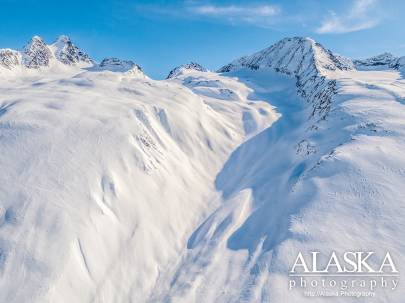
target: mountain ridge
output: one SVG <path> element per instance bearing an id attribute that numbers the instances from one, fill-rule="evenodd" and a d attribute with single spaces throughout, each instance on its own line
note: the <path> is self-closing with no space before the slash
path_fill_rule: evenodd
<path id="1" fill-rule="evenodd" d="M 348 60 L 343 60 L 342 56 L 337 56 L 320 44 L 309 38 L 294 37 L 283 39 L 269 47 L 253 54 L 249 56 L 245 56 L 235 60 L 219 69 L 218 72 L 223 73 L 232 72 L 244 68 L 252 70 L 267 69 L 272 69 L 276 71 L 296 78 L 297 89 L 302 97 L 312 104 L 313 110 L 311 116 L 316 116 L 320 119 L 325 119 L 329 112 L 331 104 L 332 97 L 337 91 L 337 87 L 336 82 L 333 78 L 333 73 L 341 71 L 353 70 L 353 67 Z"/>
<path id="2" fill-rule="evenodd" d="M 405 56 L 401 57 L 395 56 L 389 53 L 385 53 L 364 59 L 351 59 L 334 53 L 311 38 L 303 37 L 288 37 L 278 41 L 269 47 L 249 55 L 241 57 L 218 69 L 219 73 L 234 71 L 241 68 L 247 68 L 252 70 L 270 68 L 282 73 L 302 78 L 301 85 L 308 80 L 308 75 L 303 74 L 305 70 L 313 70 L 321 76 L 327 78 L 329 73 L 334 72 L 357 69 L 369 69 L 378 68 L 399 69 L 405 66 Z M 52 43 L 47 45 L 40 36 L 33 36 L 21 51 L 5 48 L 0 50 L 0 68 L 11 70 L 19 66 L 25 67 L 29 69 L 39 69 L 49 66 L 52 61 L 57 61 L 64 65 L 88 67 L 99 65 L 85 52 L 75 45 L 67 35 L 61 35 Z M 187 70 L 208 71 L 203 66 L 195 62 L 191 62 L 176 67 L 170 71 L 166 79 L 173 78 Z M 122 71 L 126 68 L 125 60 L 119 59 L 122 63 Z M 309 95 L 304 88 L 302 95 Z"/>

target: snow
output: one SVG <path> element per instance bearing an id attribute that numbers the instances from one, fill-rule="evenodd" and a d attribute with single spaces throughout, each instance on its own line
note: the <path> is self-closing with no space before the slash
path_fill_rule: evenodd
<path id="1" fill-rule="evenodd" d="M 298 252 L 318 251 L 329 256 L 332 249 L 337 252 L 361 250 L 392 254 L 400 273 L 405 272 L 405 250 L 403 232 L 405 225 L 405 182 L 404 131 L 405 81 L 402 69 L 358 71 L 344 58 L 334 54 L 309 38 L 288 38 L 268 49 L 235 61 L 218 73 L 187 68 L 166 80 L 158 81 L 148 78 L 135 63 L 113 58 L 91 67 L 55 63 L 41 69 L 3 68 L 0 74 L 0 167 L 0 302 L 303 302 L 302 292 L 288 289 L 288 273 Z M 334 302 L 402 302 L 405 289 L 400 287 L 393 292 L 387 289 L 377 289 L 375 299 L 335 298 Z M 328 302 L 332 299 L 319 297 L 307 301 Z"/>
<path id="2" fill-rule="evenodd" d="M 88 70 L 93 71 L 107 71 L 124 73 L 136 75 L 143 77 L 145 77 L 145 76 L 140 66 L 131 61 L 127 60 L 123 60 L 116 58 L 106 58 L 102 60 L 102 62 L 98 65 L 96 65 Z"/>
<path id="3" fill-rule="evenodd" d="M 379 55 L 371 57 L 372 58 L 354 60 L 355 67 L 359 70 L 385 70 L 394 66 L 396 62 L 399 58 L 395 57 L 393 54 L 389 53 L 384 53 Z"/>
<path id="4" fill-rule="evenodd" d="M 241 145 L 231 155 L 216 179 L 216 188 L 222 191 L 222 203 L 192 235 L 189 241 L 189 249 L 178 266 L 170 285 L 160 290 L 161 296 L 155 301 L 193 302 L 203 297 L 209 302 L 284 302 L 303 302 L 302 293 L 289 291 L 287 273 L 299 251 L 320 251 L 326 255 L 332 250 L 343 252 L 348 249 L 374 251 L 382 254 L 389 250 L 396 255 L 396 264 L 403 270 L 405 254 L 402 238 L 402 230 L 405 224 L 403 201 L 405 194 L 401 187 L 405 180 L 404 166 L 405 160 L 401 151 L 405 145 L 403 128 L 405 83 L 397 71 L 367 72 L 349 71 L 338 78 L 339 94 L 334 96 L 334 105 L 327 119 L 316 123 L 316 129 L 308 118 L 308 109 L 295 95 L 292 79 L 283 79 L 272 71 L 241 71 L 231 74 L 253 87 L 257 97 L 269 100 L 281 115 L 280 119 L 269 128 Z M 376 302 L 401 302 L 405 289 L 393 291 L 378 289 Z M 310 144 L 310 152 L 301 152 L 302 148 L 296 144 L 304 141 Z M 336 302 L 357 302 L 358 299 L 342 298 L 335 298 Z"/>
<path id="5" fill-rule="evenodd" d="M 194 62 L 191 62 L 187 64 L 184 64 L 175 68 L 170 71 L 166 79 L 168 79 L 180 76 L 180 75 L 188 72 L 189 71 L 196 71 L 207 72 L 208 70 L 199 64 Z"/>
<path id="6" fill-rule="evenodd" d="M 38 68 L 46 66 L 49 66 L 50 62 L 53 57 L 52 52 L 42 39 L 42 38 L 38 36 L 34 36 L 28 43 L 25 47 L 23 53 L 23 64 L 28 68 Z"/>
<path id="7" fill-rule="evenodd" d="M 214 186 L 214 179 L 230 152 L 247 137 L 244 126 L 243 113 L 249 113 L 255 127 L 248 130 L 251 136 L 270 125 L 277 117 L 272 107 L 264 102 L 253 102 L 243 99 L 232 103 L 201 97 L 174 81 L 155 81 L 117 72 L 90 72 L 72 68 L 62 73 L 34 73 L 24 78 L 17 75 L 4 77 L 0 82 L 2 92 L 0 126 L 2 139 L 0 162 L 3 167 L 1 177 L 1 226 L 0 231 L 2 256 L 0 286 L 0 301 L 29 302 L 88 302 L 92 300 L 123 301 L 130 297 L 134 301 L 144 301 L 150 296 L 157 279 L 183 251 L 190 232 L 215 204 L 215 197 L 219 196 Z M 221 78 L 243 94 L 248 95 L 248 88 L 237 81 L 212 74 L 212 77 Z M 267 115 L 258 114 L 259 109 Z"/>
<path id="8" fill-rule="evenodd" d="M 94 64 L 93 62 L 87 54 L 80 50 L 77 46 L 73 44 L 69 37 L 65 36 L 66 35 L 62 35 L 49 47 L 52 49 L 56 59 L 64 64 L 69 65 L 79 65 L 83 67 L 88 67 Z"/>

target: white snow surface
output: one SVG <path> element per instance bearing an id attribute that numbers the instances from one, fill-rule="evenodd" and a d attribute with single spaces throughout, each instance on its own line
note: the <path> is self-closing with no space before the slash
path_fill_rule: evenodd
<path id="1" fill-rule="evenodd" d="M 365 71 L 343 68 L 322 48 L 304 39 L 303 46 L 319 47 L 320 57 L 305 56 L 307 65 L 323 66 L 318 81 L 332 81 L 334 89 L 323 94 L 330 86 L 308 81 L 300 87 L 295 76 L 302 75 L 300 65 L 286 64 L 295 70 L 289 74 L 264 64 L 255 69 L 234 65 L 223 74 L 190 70 L 167 80 L 158 81 L 133 73 L 59 65 L 45 69 L 4 70 L 0 75 L 0 241 L 0 302 L 308 302 L 403 302 L 405 288 L 400 286 L 394 291 L 378 289 L 375 298 L 304 298 L 302 292 L 288 289 L 288 272 L 298 252 L 316 250 L 327 256 L 332 251 L 390 251 L 400 272 L 405 273 L 405 187 L 405 107 L 405 87 L 404 72 L 400 70 Z M 328 97 L 329 107 L 320 120 L 314 113 L 314 107 L 323 100 L 320 96 Z"/>

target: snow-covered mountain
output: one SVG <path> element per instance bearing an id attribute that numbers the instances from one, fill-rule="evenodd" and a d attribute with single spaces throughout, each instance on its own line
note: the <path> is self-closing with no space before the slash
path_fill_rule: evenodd
<path id="1" fill-rule="evenodd" d="M 205 72 L 208 70 L 199 64 L 194 62 L 189 62 L 191 63 L 184 64 L 177 67 L 171 70 L 168 75 L 166 79 L 174 78 L 174 77 L 178 76 L 183 73 L 189 71 L 198 71 Z"/>
<path id="2" fill-rule="evenodd" d="M 25 47 L 22 54 L 23 61 L 22 64 L 28 68 L 38 68 L 46 66 L 49 66 L 50 62 L 54 55 L 52 53 L 50 49 L 44 42 L 40 36 L 34 36 L 28 43 Z"/>
<path id="3" fill-rule="evenodd" d="M 393 67 L 398 59 L 398 57 L 396 57 L 390 53 L 385 53 L 365 59 L 358 59 L 353 61 L 357 69 L 365 70 L 376 69 L 385 69 Z"/>
<path id="4" fill-rule="evenodd" d="M 11 49 L 0 49 L 0 68 L 4 68 L 9 70 L 15 67 L 16 66 L 20 65 L 21 59 L 21 54 L 18 52 Z"/>
<path id="5" fill-rule="evenodd" d="M 124 73 L 142 76 L 144 77 L 145 76 L 141 67 L 133 62 L 134 61 L 127 60 L 123 60 L 116 58 L 104 58 L 99 65 L 94 66 L 93 71 L 107 71 Z"/>
<path id="6" fill-rule="evenodd" d="M 318 251 L 322 257 L 347 251 L 374 251 L 377 256 L 390 251 L 400 274 L 405 272 L 404 226 L 405 140 L 405 84 L 402 58 L 396 61 L 398 66 L 381 70 L 359 71 L 351 60 L 335 54 L 309 38 L 287 38 L 264 50 L 236 60 L 213 73 L 194 63 L 178 67 L 166 80 L 152 80 L 135 63 L 110 57 L 97 64 L 63 39 L 49 46 L 37 37 L 21 52 L 6 50 L 0 52 L 0 137 L 0 302 L 306 302 L 403 302 L 404 287 L 376 287 L 374 298 L 349 296 L 306 298 L 302 288 L 289 289 L 289 272 L 298 252 Z M 362 291 L 361 286 L 349 287 L 348 291 Z"/>
<path id="7" fill-rule="evenodd" d="M 93 62 L 86 53 L 73 44 L 69 37 L 62 35 L 51 45 L 47 45 L 41 37 L 35 36 L 27 43 L 21 51 L 19 51 L 8 49 L 0 49 L 0 71 L 6 69 L 11 70 L 17 68 L 23 68 L 34 69 L 47 68 L 56 64 L 69 65 L 85 67 L 93 65 Z"/>
<path id="8" fill-rule="evenodd" d="M 296 84 L 300 95 L 312 103 L 313 107 L 312 115 L 316 115 L 323 119 L 327 115 L 330 109 L 332 96 L 336 93 L 337 87 L 333 76 L 338 72 L 352 70 L 353 66 L 350 61 L 334 54 L 315 41 L 309 38 L 293 37 L 295 38 L 285 38 L 272 46 L 249 56 L 242 57 L 219 69 L 218 72 L 229 72 L 245 68 L 251 70 L 271 69 L 281 73 L 296 77 Z"/>
<path id="9" fill-rule="evenodd" d="M 92 64 L 93 62 L 91 58 L 87 54 L 81 50 L 71 41 L 69 37 L 62 35 L 56 41 L 56 42 L 51 45 L 51 49 L 53 49 L 54 56 L 61 62 L 67 65 L 74 65 L 83 63 L 86 64 Z"/>

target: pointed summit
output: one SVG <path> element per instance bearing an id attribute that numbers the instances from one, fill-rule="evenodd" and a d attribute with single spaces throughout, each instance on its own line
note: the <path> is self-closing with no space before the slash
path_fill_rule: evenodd
<path id="1" fill-rule="evenodd" d="M 283 39 L 271 46 L 252 55 L 243 57 L 234 61 L 218 70 L 221 73 L 237 71 L 242 69 L 257 70 L 270 70 L 292 76 L 296 79 L 297 90 L 300 95 L 312 104 L 313 110 L 311 116 L 317 116 L 323 120 L 328 115 L 331 105 L 333 96 L 337 91 L 336 81 L 331 76 L 334 72 L 354 69 L 353 64 L 349 59 L 334 54 L 320 44 L 309 38 L 297 37 Z"/>
<path id="2" fill-rule="evenodd" d="M 49 62 L 52 57 L 52 52 L 44 42 L 42 38 L 38 36 L 34 36 L 27 44 L 24 48 L 23 53 L 23 64 L 28 68 L 39 68 L 45 66 L 49 66 Z"/>
<path id="3" fill-rule="evenodd" d="M 54 51 L 55 56 L 57 60 L 67 65 L 76 65 L 82 63 L 86 64 L 90 64 L 93 62 L 87 54 L 81 50 L 75 45 L 72 42 L 69 37 L 65 35 L 61 35 L 51 47 Z"/>
<path id="4" fill-rule="evenodd" d="M 319 72 L 342 70 L 351 70 L 353 67 L 350 61 L 332 53 L 321 45 L 310 38 L 296 37 L 291 38 L 286 38 L 281 40 L 270 47 L 248 56 L 242 57 L 219 69 L 219 72 L 228 72 L 244 68 L 255 70 L 259 69 L 268 68 L 287 74 L 296 75 L 303 73 L 306 71 L 315 69 Z"/>
<path id="5" fill-rule="evenodd" d="M 189 62 L 191 63 L 181 65 L 171 70 L 166 79 L 174 78 L 175 77 L 183 73 L 184 71 L 189 70 L 193 70 L 203 72 L 207 72 L 207 69 L 205 68 L 201 65 L 195 62 Z"/>

